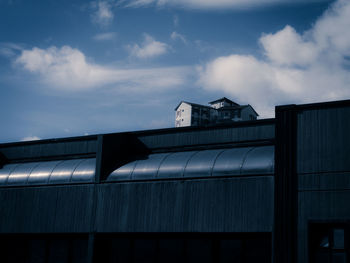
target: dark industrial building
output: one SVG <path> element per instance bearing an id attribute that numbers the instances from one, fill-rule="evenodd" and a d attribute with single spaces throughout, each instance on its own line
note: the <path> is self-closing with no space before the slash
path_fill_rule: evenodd
<path id="1" fill-rule="evenodd" d="M 238 122 L 219 126 L 176 128 L 25 142 L 0 144 L 0 262 L 87 262 L 246 262 L 325 262 L 329 263 L 350 262 L 350 100 L 317 104 L 276 106 L 276 119 L 270 119 Z"/>

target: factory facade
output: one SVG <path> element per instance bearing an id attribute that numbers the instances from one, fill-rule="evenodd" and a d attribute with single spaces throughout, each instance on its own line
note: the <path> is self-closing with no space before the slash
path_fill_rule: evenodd
<path id="1" fill-rule="evenodd" d="M 275 119 L 243 121 L 205 127 L 190 127 L 108 134 L 59 139 L 0 144 L 0 262 L 211 262 L 335 262 L 349 262 L 350 258 L 350 136 L 350 100 L 315 104 L 277 106 Z"/>

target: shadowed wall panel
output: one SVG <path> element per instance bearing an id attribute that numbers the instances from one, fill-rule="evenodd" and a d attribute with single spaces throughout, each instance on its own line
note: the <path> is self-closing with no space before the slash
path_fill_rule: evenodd
<path id="1" fill-rule="evenodd" d="M 346 190 L 344 189 L 350 190 L 350 172 L 344 172 L 342 173 L 332 173 L 310 174 L 303 174 L 298 176 L 299 184 L 299 191 L 303 191 L 324 190 Z"/>
<path id="2" fill-rule="evenodd" d="M 0 233 L 27 233 L 31 232 L 35 233 L 60 232 L 88 232 L 90 226 L 93 192 L 92 185 L 86 185 L 84 186 L 78 186 L 34 187 L 20 188 L 0 189 L 0 215 Z"/>
<path id="3" fill-rule="evenodd" d="M 298 173 L 336 172 L 341 171 L 350 171 L 350 159 L 349 155 L 350 143 L 350 123 L 349 119 L 350 113 L 350 107 L 343 107 L 341 108 L 327 108 L 304 111 L 298 115 L 297 152 L 297 168 Z"/>
<path id="4" fill-rule="evenodd" d="M 165 131 L 161 134 L 149 134 L 151 135 L 142 134 L 138 135 L 139 140 L 148 147 L 153 149 L 156 148 L 164 148 L 179 147 L 206 144 L 214 144 L 261 140 L 269 140 L 274 139 L 274 122 L 271 120 L 264 120 L 264 124 L 261 120 L 259 125 L 256 124 L 252 125 L 248 125 L 240 127 L 218 128 L 219 127 L 203 130 L 189 130 L 178 128 L 167 133 Z"/>
<path id="5" fill-rule="evenodd" d="M 43 158 L 47 158 L 53 156 L 75 155 L 86 154 L 95 154 L 97 149 L 97 145 L 96 136 L 88 136 L 86 137 L 76 138 L 72 138 L 57 140 L 54 139 L 50 140 L 27 142 L 17 143 L 13 143 L 0 145 L 0 151 L 7 159 L 12 160 L 34 159 Z"/>
<path id="6" fill-rule="evenodd" d="M 259 177 L 214 179 L 206 180 L 189 180 L 183 181 L 118 183 L 106 184 L 98 186 L 98 194 L 96 228 L 98 232 L 191 232 L 195 231 L 206 232 L 267 232 L 272 231 L 273 205 L 273 176 L 260 176 Z"/>

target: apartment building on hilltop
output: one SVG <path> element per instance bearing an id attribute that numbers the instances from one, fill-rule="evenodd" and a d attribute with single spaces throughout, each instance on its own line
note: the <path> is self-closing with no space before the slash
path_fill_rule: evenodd
<path id="1" fill-rule="evenodd" d="M 181 101 L 175 109 L 175 127 L 198 126 L 205 126 L 223 123 L 228 123 L 237 121 L 241 121 L 256 120 L 258 115 L 251 105 L 240 105 L 230 100 L 225 97 L 209 102 L 209 106 L 194 103 L 183 101 Z"/>

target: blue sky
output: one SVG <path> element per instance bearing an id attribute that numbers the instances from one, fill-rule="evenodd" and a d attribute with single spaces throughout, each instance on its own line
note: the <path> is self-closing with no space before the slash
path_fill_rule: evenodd
<path id="1" fill-rule="evenodd" d="M 105 0 L 101 1 L 55 0 L 0 0 L 0 113 L 1 123 L 0 142 L 75 136 L 90 134 L 173 127 L 174 123 L 174 109 L 181 100 L 204 104 L 212 100 L 225 96 L 239 103 L 252 105 L 263 118 L 273 117 L 275 104 L 302 103 L 350 98 L 350 30 L 350 2 L 346 0 L 329 1 L 325 0 L 243 0 Z"/>

